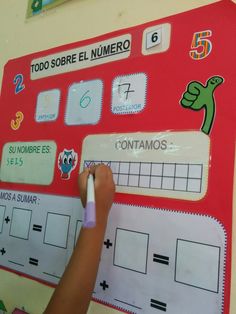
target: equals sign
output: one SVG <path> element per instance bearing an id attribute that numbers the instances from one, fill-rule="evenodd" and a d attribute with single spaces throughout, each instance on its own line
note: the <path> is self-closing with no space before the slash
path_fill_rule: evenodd
<path id="1" fill-rule="evenodd" d="M 153 254 L 153 261 L 156 262 L 167 265 L 169 265 L 169 257 L 157 254 Z"/>
<path id="2" fill-rule="evenodd" d="M 29 259 L 29 264 L 33 264 L 32 265 L 38 266 L 38 259 L 30 258 Z"/>
<path id="3" fill-rule="evenodd" d="M 42 230 L 42 226 L 40 225 L 34 224 L 33 226 L 33 230 L 36 231 L 41 232 Z"/>
<path id="4" fill-rule="evenodd" d="M 150 306 L 156 309 L 166 312 L 167 304 L 156 300 L 155 299 L 151 299 L 150 302 Z"/>

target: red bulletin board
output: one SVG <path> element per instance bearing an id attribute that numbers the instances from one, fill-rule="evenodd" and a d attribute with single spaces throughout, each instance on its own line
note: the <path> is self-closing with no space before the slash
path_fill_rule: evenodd
<path id="1" fill-rule="evenodd" d="M 0 142 L 1 155 L 0 242 L 0 266 L 52 284 L 58 283 L 71 253 L 82 222 L 82 210 L 78 199 L 77 180 L 79 170 L 92 162 L 105 162 L 112 167 L 117 188 L 117 192 L 109 223 L 94 296 L 95 300 L 131 313 L 154 313 L 161 311 L 178 314 L 183 309 L 188 313 L 229 313 L 232 222 L 232 206 L 235 133 L 234 87 L 236 74 L 233 60 L 235 55 L 235 4 L 229 1 L 222 1 L 201 8 L 102 36 L 36 53 L 9 61 L 5 66 L 0 103 L 2 108 L 0 128 L 2 136 Z M 128 239 L 133 249 L 136 243 L 142 249 L 131 251 L 142 262 L 134 265 L 123 256 L 130 249 L 119 244 Z M 126 276 L 137 287 L 133 295 L 128 282 L 124 288 L 118 279 Z M 195 266 L 189 266 L 187 260 L 195 254 L 203 256 Z M 61 238 L 59 243 L 51 227 L 57 223 L 61 227 Z M 48 254 L 48 260 L 43 264 L 40 259 L 41 254 Z M 175 301 L 171 297 L 177 290 L 182 292 Z M 156 248 L 154 238 L 162 238 L 160 246 Z M 203 277 L 213 269 L 207 283 Z M 164 225 L 167 233 L 157 234 Z M 59 266 L 53 266 L 60 255 Z M 142 292 L 142 282 L 147 292 Z M 17 246 L 23 251 L 18 254 Z M 139 305 L 140 294 L 143 299 Z M 28 226 L 19 228 L 20 224 Z"/>

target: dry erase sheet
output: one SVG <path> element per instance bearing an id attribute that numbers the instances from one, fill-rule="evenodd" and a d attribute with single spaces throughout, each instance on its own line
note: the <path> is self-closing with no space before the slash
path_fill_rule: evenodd
<path id="1" fill-rule="evenodd" d="M 1 93 L 0 148 L 1 163 L 0 182 L 0 264 L 3 268 L 54 286 L 60 279 L 72 252 L 83 222 L 83 210 L 77 184 L 78 172 L 92 164 L 104 163 L 112 169 L 117 191 L 108 222 L 97 280 L 93 296 L 94 300 L 128 313 L 155 313 L 166 312 L 172 314 L 194 313 L 213 314 L 228 314 L 230 301 L 233 178 L 235 142 L 235 110 L 234 91 L 236 72 L 234 65 L 235 47 L 235 5 L 228 0 L 145 24 L 103 35 L 99 37 L 31 54 L 9 61 L 5 66 Z"/>

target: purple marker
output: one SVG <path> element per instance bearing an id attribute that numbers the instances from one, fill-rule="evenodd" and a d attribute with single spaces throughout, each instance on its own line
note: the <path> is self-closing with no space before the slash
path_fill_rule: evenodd
<path id="1" fill-rule="evenodd" d="M 86 207 L 84 213 L 84 219 L 83 226 L 87 228 L 92 228 L 95 226 L 96 222 L 96 211 L 95 200 L 94 183 L 94 179 L 92 174 L 89 174 L 87 182 L 87 202 Z"/>

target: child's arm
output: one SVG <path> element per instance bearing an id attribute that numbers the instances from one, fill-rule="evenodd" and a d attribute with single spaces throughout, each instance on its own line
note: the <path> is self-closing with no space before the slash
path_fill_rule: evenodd
<path id="1" fill-rule="evenodd" d="M 55 290 L 53 295 L 46 309 L 45 314 L 63 314 L 67 313 L 86 314 L 95 284 L 103 242 L 109 211 L 113 201 L 115 189 L 111 169 L 103 165 L 99 165 L 91 169 L 87 169 L 79 175 L 79 184 L 81 199 L 84 207 L 86 204 L 87 184 L 87 180 L 89 173 L 94 174 L 95 180 L 96 222 L 96 226 L 90 229 L 82 228 L 75 248 L 68 265 L 59 284 Z"/>

